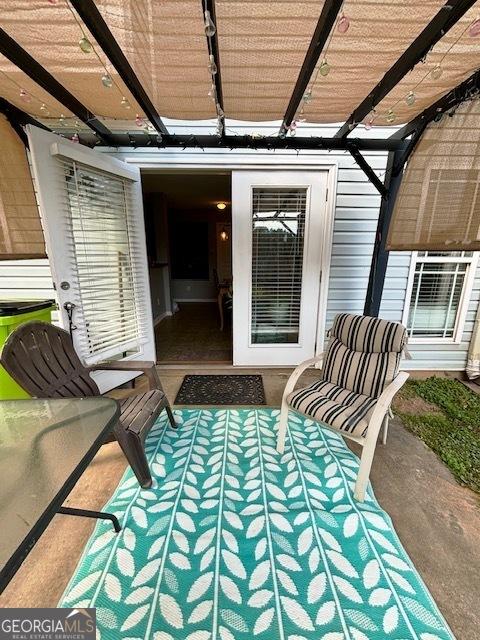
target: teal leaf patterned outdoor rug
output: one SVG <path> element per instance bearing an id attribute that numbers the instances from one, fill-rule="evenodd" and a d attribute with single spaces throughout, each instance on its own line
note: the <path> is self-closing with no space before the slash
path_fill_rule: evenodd
<path id="1" fill-rule="evenodd" d="M 116 536 L 109 523 L 99 522 L 60 605 L 97 608 L 98 637 L 102 639 L 203 640 L 441 640 L 454 638 L 394 532 L 390 518 L 382 511 L 370 490 L 365 503 L 357 504 L 351 496 L 359 462 L 338 435 L 321 428 L 318 424 L 291 414 L 285 455 L 280 456 L 275 449 L 277 410 L 195 410 L 176 411 L 181 426 L 175 433 L 162 418 L 153 429 L 146 444 L 155 480 L 152 489 L 142 490 L 128 470 L 106 509 L 116 513 L 123 523 L 123 531 Z"/>

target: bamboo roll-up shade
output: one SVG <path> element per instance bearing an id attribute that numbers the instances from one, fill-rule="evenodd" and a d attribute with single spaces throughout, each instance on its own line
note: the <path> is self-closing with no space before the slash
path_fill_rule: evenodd
<path id="1" fill-rule="evenodd" d="M 225 112 L 227 119 L 259 122 L 283 119 L 324 4 L 324 0 L 216 0 L 216 23 Z M 214 119 L 216 115 L 215 105 L 209 94 L 213 80 L 208 70 L 208 51 L 201 0 L 97 0 L 96 5 L 160 116 L 188 121 Z M 331 69 L 326 78 L 314 71 L 310 84 L 312 100 L 304 106 L 303 118 L 312 123 L 342 123 L 369 94 L 445 4 L 445 0 L 345 0 L 342 10 L 351 22 L 347 33 L 340 33 L 335 25 L 319 60 L 327 59 Z M 127 130 L 137 131 L 136 114 L 144 115 L 102 50 L 67 0 L 0 0 L 1 27 L 100 119 L 128 121 Z M 480 0 L 475 4 L 433 48 L 376 107 L 375 125 L 396 125 L 407 122 L 478 69 L 480 37 L 469 37 L 468 28 L 480 15 Z M 17 106 L 58 130 L 58 116 L 66 110 L 4 58 L 0 57 L 0 94 Z M 415 89 L 416 101 L 409 106 L 404 99 L 417 83 L 440 62 L 443 74 L 436 80 L 429 76 Z M 79 41 L 84 33 L 91 42 L 94 50 L 86 54 L 80 50 Z M 106 68 L 115 83 L 106 89 L 101 80 Z M 29 103 L 20 98 L 21 88 L 32 94 Z M 390 107 L 395 113 L 394 121 L 385 121 Z M 128 101 L 129 111 L 121 104 L 123 95 Z M 41 107 L 44 101 L 49 112 L 48 117 Z"/>
<path id="2" fill-rule="evenodd" d="M 2 151 L 0 155 L 0 260 L 13 259 L 46 257 L 44 238 L 30 170 L 24 145 L 4 116 L 0 116 L 0 138 L 2 142 Z"/>
<path id="3" fill-rule="evenodd" d="M 208 50 L 204 27 L 204 19 L 201 0 L 98 0 L 97 5 L 102 15 L 133 68 L 138 78 L 160 114 L 167 117 L 189 120 L 214 118 L 216 114 L 215 104 L 208 94 L 213 81 L 208 70 Z"/>
<path id="4" fill-rule="evenodd" d="M 440 121 L 429 124 L 408 163 L 398 193 L 387 240 L 387 249 L 392 250 L 480 250 L 480 99 L 461 104 L 453 116 L 444 115 Z"/>

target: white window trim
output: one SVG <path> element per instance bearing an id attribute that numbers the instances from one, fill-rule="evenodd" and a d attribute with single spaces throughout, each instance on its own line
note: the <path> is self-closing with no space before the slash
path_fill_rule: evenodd
<path id="1" fill-rule="evenodd" d="M 472 257 L 459 257 L 449 256 L 437 257 L 431 256 L 421 257 L 423 262 L 438 263 L 464 263 L 468 264 L 466 273 L 455 326 L 453 336 L 448 338 L 422 337 L 409 337 L 409 344 L 460 344 L 462 340 L 464 328 L 479 259 L 480 253 L 474 251 Z M 402 325 L 407 326 L 416 265 L 418 258 L 418 251 L 411 252 L 411 258 L 402 318 Z"/>

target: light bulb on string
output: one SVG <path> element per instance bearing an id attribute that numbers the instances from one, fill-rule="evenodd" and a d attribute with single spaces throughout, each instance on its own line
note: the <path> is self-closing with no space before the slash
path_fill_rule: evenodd
<path id="1" fill-rule="evenodd" d="M 342 11 L 342 14 L 337 23 L 337 30 L 339 33 L 344 34 L 348 31 L 350 24 L 350 20 Z"/>
<path id="2" fill-rule="evenodd" d="M 296 120 L 295 122 L 294 120 L 290 125 L 289 130 L 292 137 L 296 136 L 297 124 Z"/>
<path id="3" fill-rule="evenodd" d="M 40 107 L 40 111 L 42 112 L 43 116 L 47 117 L 49 115 L 49 111 L 47 105 L 44 103 L 42 103 Z"/>
<path id="4" fill-rule="evenodd" d="M 63 127 L 65 124 L 66 119 L 64 114 L 61 114 L 59 118 L 59 125 Z"/>
<path id="5" fill-rule="evenodd" d="M 391 124 L 392 123 L 395 121 L 396 117 L 396 116 L 392 109 L 389 109 L 386 116 L 386 121 Z"/>
<path id="6" fill-rule="evenodd" d="M 101 78 L 102 83 L 105 88 L 109 88 L 112 86 L 113 82 L 111 76 L 107 73 L 105 73 Z"/>
<path id="7" fill-rule="evenodd" d="M 443 71 L 440 65 L 436 65 L 432 70 L 431 72 L 431 76 L 433 80 L 438 80 L 441 76 L 443 72 Z"/>
<path id="8" fill-rule="evenodd" d="M 20 92 L 20 99 L 24 102 L 28 103 L 31 102 L 32 97 L 31 96 L 25 89 L 21 89 Z"/>
<path id="9" fill-rule="evenodd" d="M 204 12 L 205 20 L 204 24 L 205 26 L 205 32 L 207 37 L 212 37 L 215 35 L 216 31 L 216 27 L 211 17 L 210 12 L 208 10 Z"/>
<path id="10" fill-rule="evenodd" d="M 87 37 L 83 36 L 80 40 L 79 42 L 79 46 L 82 51 L 83 52 L 87 54 L 91 53 L 93 48 L 91 43 Z"/>
<path id="11" fill-rule="evenodd" d="M 127 110 L 129 110 L 131 107 L 126 97 L 122 97 L 121 103 L 120 103 L 123 108 Z"/>
<path id="12" fill-rule="evenodd" d="M 480 19 L 476 19 L 470 26 L 468 30 L 468 33 L 470 37 L 476 37 L 480 35 Z"/>
<path id="13" fill-rule="evenodd" d="M 143 127 L 145 124 L 145 122 L 143 118 L 140 114 L 136 114 L 135 122 L 138 127 Z"/>
<path id="14" fill-rule="evenodd" d="M 365 128 L 366 130 L 370 130 L 372 128 L 373 124 L 373 118 L 368 118 L 364 123 Z"/>
<path id="15" fill-rule="evenodd" d="M 70 139 L 71 141 L 75 143 L 79 143 L 79 137 L 78 133 L 74 133 Z"/>
<path id="16" fill-rule="evenodd" d="M 210 55 L 209 58 L 208 71 L 209 69 L 210 74 L 215 75 L 217 72 L 218 71 L 216 63 L 213 55 Z"/>
<path id="17" fill-rule="evenodd" d="M 330 70 L 330 66 L 327 61 L 328 60 L 324 59 L 321 64 L 319 70 L 320 75 L 324 77 L 325 77 L 329 74 Z"/>
<path id="18" fill-rule="evenodd" d="M 216 102 L 216 88 L 214 84 L 212 84 L 211 88 L 208 93 L 208 95 L 212 100 L 212 101 Z"/>
<path id="19" fill-rule="evenodd" d="M 416 100 L 416 96 L 414 92 L 412 91 L 410 91 L 405 98 L 405 101 L 408 106 L 412 106 L 415 102 Z"/>
<path id="20" fill-rule="evenodd" d="M 309 103 L 312 99 L 312 91 L 311 89 L 307 89 L 304 93 L 303 96 L 303 100 L 305 103 Z"/>

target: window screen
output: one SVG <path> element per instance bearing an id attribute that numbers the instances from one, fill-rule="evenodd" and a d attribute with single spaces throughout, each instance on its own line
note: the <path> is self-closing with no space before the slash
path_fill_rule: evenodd
<path id="1" fill-rule="evenodd" d="M 135 274 L 142 268 L 137 239 L 131 224 L 132 208 L 131 181 L 97 170 L 64 158 L 61 163 L 65 186 L 66 222 L 69 230 L 67 254 L 73 263 L 73 272 L 77 273 L 76 298 L 81 303 L 75 313 L 83 315 L 83 322 L 78 323 L 78 341 L 82 355 L 87 363 L 123 355 L 127 352 L 138 351 L 140 344 L 146 341 L 145 292 L 136 280 Z"/>
<path id="2" fill-rule="evenodd" d="M 307 188 L 252 188 L 252 312 L 251 343 L 257 344 L 299 343 L 300 312 L 304 248 L 307 192 Z"/>
<path id="3" fill-rule="evenodd" d="M 414 267 L 413 284 L 410 299 L 407 327 L 410 336 L 414 338 L 454 338 L 468 271 L 473 256 L 472 252 L 425 252 L 418 252 Z"/>

